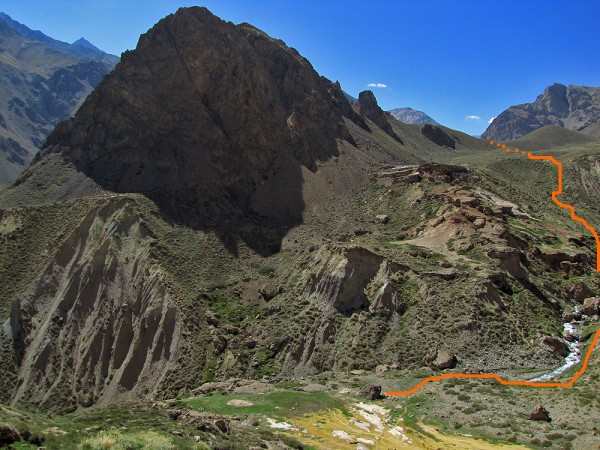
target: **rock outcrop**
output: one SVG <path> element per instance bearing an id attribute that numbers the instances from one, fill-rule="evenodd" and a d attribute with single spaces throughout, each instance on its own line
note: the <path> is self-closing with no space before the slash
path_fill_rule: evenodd
<path id="1" fill-rule="evenodd" d="M 402 142 L 402 140 L 397 136 L 388 120 L 386 113 L 380 108 L 372 91 L 369 90 L 360 92 L 358 102 L 360 115 L 372 121 L 380 128 L 397 141 Z"/>
<path id="2" fill-rule="evenodd" d="M 400 166 L 378 173 L 377 177 L 381 183 L 387 186 L 400 182 L 410 184 L 417 183 L 423 179 L 433 180 L 437 179 L 446 182 L 451 182 L 457 180 L 462 180 L 469 171 L 466 167 L 452 165 L 432 163 L 425 164 Z"/>
<path id="3" fill-rule="evenodd" d="M 376 279 L 383 280 L 388 269 L 385 259 L 364 248 L 356 247 L 345 249 L 343 253 L 331 252 L 327 248 L 322 249 L 322 254 L 314 258 L 315 266 L 311 270 L 305 289 L 304 295 L 311 299 L 325 312 L 337 311 L 346 314 L 369 308 L 369 300 L 365 292 L 366 288 Z M 379 300 L 378 305 L 384 304 L 386 300 Z"/>

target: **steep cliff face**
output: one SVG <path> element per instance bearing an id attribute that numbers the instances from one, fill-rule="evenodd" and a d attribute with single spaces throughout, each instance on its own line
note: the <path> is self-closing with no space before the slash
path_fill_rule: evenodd
<path id="1" fill-rule="evenodd" d="M 71 235 L 64 240 L 47 266 L 35 278 L 29 289 L 13 303 L 5 330 L 13 343 L 15 363 L 18 370 L 18 381 L 12 394 L 14 402 L 25 404 L 32 402 L 48 408 L 60 404 L 63 409 L 70 404 L 87 406 L 98 402 L 109 401 L 120 395 L 140 396 L 155 393 L 164 377 L 170 361 L 175 359 L 181 333 L 177 311 L 161 270 L 150 258 L 150 247 L 153 240 L 134 208 L 127 200 L 119 200 L 91 210 Z"/>
<path id="2" fill-rule="evenodd" d="M 600 120 L 600 88 L 577 86 L 567 86 L 556 83 L 547 88 L 534 102 L 510 107 L 496 117 L 481 137 L 488 139 L 503 140 L 517 139 L 539 128 L 546 126 L 558 126 L 580 131 Z"/>
<path id="3" fill-rule="evenodd" d="M 157 202 L 166 214 L 174 220 L 199 228 L 237 231 L 253 222 L 268 220 L 278 227 L 300 223 L 303 206 L 298 180 L 301 166 L 314 171 L 317 163 L 339 155 L 338 144 L 341 140 L 353 141 L 343 120 L 344 116 L 364 125 L 346 100 L 339 86 L 319 76 L 308 62 L 295 51 L 247 24 L 237 26 L 222 21 L 203 8 L 190 8 L 165 18 L 140 39 L 136 50 L 124 54 L 120 65 L 87 100 L 74 119 L 60 125 L 50 136 L 42 153 L 59 152 L 104 188 L 115 191 L 143 193 Z M 268 252 L 277 246 L 276 239 L 258 250 Z"/>
<path id="4" fill-rule="evenodd" d="M 380 108 L 372 91 L 364 91 L 359 94 L 358 105 L 360 115 L 371 120 L 380 128 L 393 138 L 400 142 L 401 140 L 394 131 L 388 120 L 386 113 Z"/>

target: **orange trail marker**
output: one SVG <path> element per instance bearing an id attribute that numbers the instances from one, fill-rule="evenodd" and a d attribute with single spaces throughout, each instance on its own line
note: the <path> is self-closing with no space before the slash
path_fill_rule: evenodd
<path id="1" fill-rule="evenodd" d="M 596 332 L 580 368 L 570 380 L 565 382 L 549 382 L 515 381 L 505 380 L 496 374 L 479 374 L 449 373 L 426 378 L 419 383 L 413 388 L 406 391 L 386 391 L 387 396 L 405 396 L 413 394 L 430 382 L 452 378 L 493 379 L 502 385 L 537 387 L 535 388 L 571 387 L 575 382 L 586 370 L 592 353 L 600 337 L 600 329 Z M 574 207 L 558 200 L 557 196 L 562 194 L 563 174 L 563 165 L 552 156 L 537 156 L 528 151 L 527 155 L 530 160 L 547 160 L 553 163 L 558 169 L 558 186 L 557 190 L 552 192 L 552 199 L 557 205 L 570 211 L 572 219 L 580 223 L 593 234 L 596 242 L 597 250 L 597 271 L 600 272 L 600 239 L 596 230 L 592 227 L 582 218 L 575 216 Z M 514 152 L 520 151 L 517 147 Z M 500 147 L 499 142 L 495 146 Z M 527 154 L 523 150 L 521 154 Z M 503 143 L 502 147 L 507 148 Z M 490 140 L 490 145 L 494 142 Z M 508 147 L 505 151 L 509 152 Z"/>

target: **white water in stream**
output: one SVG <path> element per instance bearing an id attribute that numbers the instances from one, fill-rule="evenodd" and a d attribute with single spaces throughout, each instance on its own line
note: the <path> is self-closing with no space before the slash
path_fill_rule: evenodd
<path id="1" fill-rule="evenodd" d="M 564 335 L 570 334 L 575 338 L 571 341 L 565 341 L 569 349 L 569 353 L 565 358 L 565 363 L 556 369 L 548 373 L 529 380 L 528 381 L 538 382 L 549 381 L 560 375 L 570 368 L 577 364 L 581 361 L 581 355 L 580 346 L 578 338 L 579 334 L 578 323 L 564 323 Z"/>

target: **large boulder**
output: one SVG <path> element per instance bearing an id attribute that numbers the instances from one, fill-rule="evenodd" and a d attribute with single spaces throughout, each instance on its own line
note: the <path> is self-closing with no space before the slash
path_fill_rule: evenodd
<path id="1" fill-rule="evenodd" d="M 528 419 L 530 420 L 541 421 L 545 421 L 549 422 L 553 419 L 550 418 L 549 411 L 546 410 L 543 406 L 539 405 L 530 415 Z"/>
<path id="2" fill-rule="evenodd" d="M 369 386 L 366 386 L 359 391 L 358 394 L 359 397 L 362 397 L 368 400 L 375 400 L 383 398 L 381 394 L 381 386 L 373 385 Z"/>
<path id="3" fill-rule="evenodd" d="M 565 323 L 569 323 L 575 321 L 581 320 L 582 316 L 582 312 L 580 311 L 576 311 L 574 312 L 568 312 L 563 314 L 563 322 Z"/>
<path id="4" fill-rule="evenodd" d="M 382 224 L 386 224 L 388 223 L 390 219 L 388 215 L 384 214 L 380 214 L 376 216 L 377 223 L 378 222 Z"/>
<path id="5" fill-rule="evenodd" d="M 569 298 L 581 303 L 585 299 L 594 295 L 594 292 L 583 282 L 577 282 L 569 287 L 568 294 Z"/>
<path id="6" fill-rule="evenodd" d="M 442 370 L 456 367 L 457 360 L 456 356 L 452 354 L 446 350 L 442 349 L 435 349 L 429 352 L 428 352 L 424 359 L 424 363 L 433 367 L 439 370 Z"/>
<path id="7" fill-rule="evenodd" d="M 580 312 L 589 316 L 596 315 L 600 315 L 600 297 L 592 297 L 587 299 L 583 302 L 583 306 Z"/>
<path id="8" fill-rule="evenodd" d="M 542 344 L 548 347 L 552 351 L 560 356 L 565 357 L 570 353 L 569 349 L 566 343 L 562 340 L 558 338 L 551 336 L 544 336 L 542 339 Z"/>
<path id="9" fill-rule="evenodd" d="M 9 446 L 16 442 L 21 440 L 21 436 L 17 429 L 11 424 L 4 423 L 0 425 L 0 447 Z"/>

